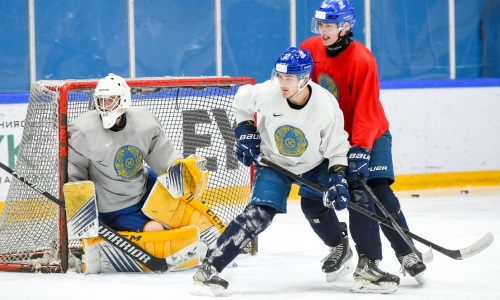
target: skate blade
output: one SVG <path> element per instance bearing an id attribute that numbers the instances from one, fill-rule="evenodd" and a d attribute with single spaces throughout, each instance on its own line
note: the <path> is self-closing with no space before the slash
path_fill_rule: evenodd
<path id="1" fill-rule="evenodd" d="M 359 279 L 355 279 L 355 283 L 351 286 L 350 291 L 354 293 L 373 294 L 389 294 L 394 293 L 397 289 L 397 283 L 382 282 L 378 284 L 373 284 L 371 281 Z"/>
<path id="2" fill-rule="evenodd" d="M 351 260 L 350 259 L 346 261 L 342 267 L 342 269 L 335 271 L 337 272 L 332 272 L 326 273 L 326 278 L 327 282 L 334 282 L 340 278 L 352 272 L 354 268 L 354 266 Z"/>
<path id="3" fill-rule="evenodd" d="M 425 285 L 425 283 L 424 272 L 422 272 L 414 276 L 415 280 L 417 281 L 419 285 Z"/>
<path id="4" fill-rule="evenodd" d="M 429 247 L 428 251 L 420 253 L 422 254 L 422 255 L 421 259 L 423 263 L 428 264 L 426 263 L 431 263 L 433 260 L 433 256 L 432 247 Z"/>
<path id="5" fill-rule="evenodd" d="M 226 289 L 223 287 L 219 285 L 213 284 L 206 284 L 202 281 L 194 280 L 194 284 L 198 287 L 196 291 L 196 294 L 204 296 L 207 296 L 216 297 L 222 294 Z"/>

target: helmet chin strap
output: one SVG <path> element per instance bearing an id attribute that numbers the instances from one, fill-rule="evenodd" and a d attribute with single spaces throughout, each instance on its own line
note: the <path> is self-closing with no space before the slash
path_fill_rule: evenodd
<path id="1" fill-rule="evenodd" d="M 298 90 L 295 94 L 294 96 L 290 97 L 290 99 L 294 98 L 295 97 L 306 87 L 307 87 L 308 84 L 310 80 L 310 76 L 309 75 L 307 80 L 306 82 L 304 78 L 300 80 L 297 86 Z M 300 86 L 303 84 L 303 85 L 301 88 Z"/>

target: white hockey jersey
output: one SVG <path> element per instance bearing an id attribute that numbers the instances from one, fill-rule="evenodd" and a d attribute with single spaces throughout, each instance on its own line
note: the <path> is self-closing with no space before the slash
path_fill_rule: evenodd
<path id="1" fill-rule="evenodd" d="M 291 108 L 287 100 L 282 97 L 278 81 L 269 80 L 263 83 L 254 85 L 246 85 L 239 88 L 233 103 L 233 112 L 237 123 L 254 119 L 254 113 L 257 113 L 257 129 L 261 136 L 261 151 L 264 156 L 290 171 L 296 174 L 302 174 L 319 165 L 325 158 L 329 160 L 329 167 L 336 165 L 347 165 L 347 153 L 349 148 L 348 135 L 344 130 L 344 120 L 342 112 L 335 97 L 325 89 L 310 81 L 311 95 L 307 104 L 299 110 Z"/>
<path id="2" fill-rule="evenodd" d="M 98 208 L 99 212 L 110 212 L 125 208 L 138 203 L 145 192 L 145 185 L 147 177 L 147 171 L 144 165 L 144 160 L 157 175 L 165 173 L 175 160 L 182 158 L 167 138 L 159 121 L 150 111 L 143 107 L 133 106 L 126 111 L 126 125 L 124 129 L 116 132 L 103 128 L 99 115 L 94 110 L 86 112 L 74 120 L 68 128 L 69 138 L 68 178 L 70 182 L 74 181 L 91 180 L 95 185 Z"/>

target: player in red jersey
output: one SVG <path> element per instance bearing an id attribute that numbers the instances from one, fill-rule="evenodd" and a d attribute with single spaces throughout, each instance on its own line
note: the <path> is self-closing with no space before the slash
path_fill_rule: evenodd
<path id="1" fill-rule="evenodd" d="M 362 177 L 388 211 L 402 228 L 409 229 L 401 209 L 400 203 L 390 186 L 394 181 L 394 173 L 392 159 L 392 139 L 389 129 L 389 124 L 379 98 L 379 81 L 375 59 L 369 50 L 359 42 L 352 40 L 352 28 L 355 22 L 354 8 L 348 0 L 324 0 L 319 5 L 312 20 L 312 31 L 321 35 L 309 38 L 302 43 L 301 48 L 309 51 L 314 58 L 313 80 L 328 90 L 338 99 L 339 105 L 344 114 L 345 123 L 344 128 L 348 133 L 351 147 L 348 153 L 347 179 L 351 196 L 351 201 L 381 215 L 381 211 L 377 208 L 358 180 L 358 176 Z M 358 265 L 354 274 L 355 282 L 351 290 L 355 292 L 374 293 L 393 293 L 397 288 L 399 277 L 378 269 L 378 263 L 382 258 L 381 240 L 378 223 L 355 211 L 349 209 L 349 227 L 359 255 Z M 390 242 L 402 267 L 403 276 L 407 273 L 415 277 L 420 284 L 424 284 L 423 271 L 427 268 L 396 231 L 382 226 L 382 231 Z"/>

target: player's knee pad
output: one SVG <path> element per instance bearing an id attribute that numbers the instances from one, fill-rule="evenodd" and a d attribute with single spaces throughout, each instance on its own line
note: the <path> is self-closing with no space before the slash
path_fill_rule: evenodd
<path id="1" fill-rule="evenodd" d="M 274 208 L 266 206 L 254 205 L 248 205 L 245 209 L 242 214 L 235 218 L 234 222 L 236 222 L 252 239 L 271 225 L 273 219 L 277 212 Z"/>
<path id="2" fill-rule="evenodd" d="M 334 214 L 333 210 L 327 209 L 325 211 L 313 217 L 309 217 L 306 215 L 305 215 L 307 220 L 312 224 L 317 224 L 326 223 L 331 220 L 332 214 Z"/>
<path id="3" fill-rule="evenodd" d="M 372 259 L 381 259 L 382 255 L 379 223 L 365 215 L 349 207 L 349 228 L 351 236 L 356 246 L 357 251 L 359 255 L 365 255 Z M 350 192 L 350 201 L 358 205 L 375 214 L 376 213 L 373 200 L 372 200 L 364 189 L 352 189 Z"/>
<path id="4" fill-rule="evenodd" d="M 354 203 L 360 206 L 373 212 L 375 212 L 374 209 L 374 203 L 372 199 L 370 197 L 367 192 L 362 189 L 353 189 L 349 191 L 350 195 L 350 202 Z M 349 208 L 349 212 L 353 211 L 355 211 Z"/>
<path id="5" fill-rule="evenodd" d="M 84 253 L 82 257 L 82 271 L 86 274 L 122 272 L 152 272 L 148 269 L 134 260 L 100 237 L 81 240 Z M 120 231 L 119 233 L 133 242 L 143 249 L 157 257 L 164 258 L 173 254 L 199 240 L 199 229 L 194 226 L 184 227 L 184 228 L 160 231 L 156 232 L 130 232 Z M 198 265 L 200 259 L 196 258 L 176 268 L 175 270 L 189 268 Z"/>

